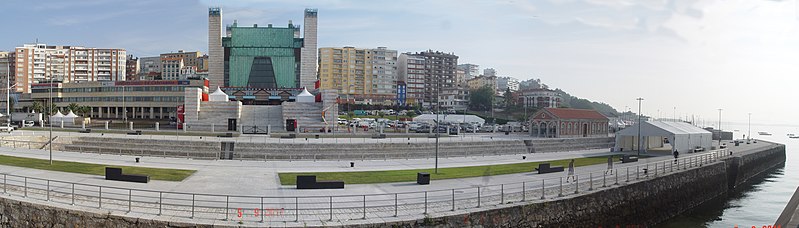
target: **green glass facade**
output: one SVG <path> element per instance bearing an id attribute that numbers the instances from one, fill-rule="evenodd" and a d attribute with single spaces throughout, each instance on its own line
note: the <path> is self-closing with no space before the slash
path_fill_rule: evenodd
<path id="1" fill-rule="evenodd" d="M 238 27 L 234 25 L 228 28 L 230 36 L 224 37 L 222 45 L 225 49 L 225 79 L 227 86 L 234 87 L 281 88 L 294 88 L 298 87 L 300 56 L 300 50 L 303 44 L 303 38 L 295 38 L 295 33 L 300 28 L 290 25 L 286 28 L 266 27 Z"/>

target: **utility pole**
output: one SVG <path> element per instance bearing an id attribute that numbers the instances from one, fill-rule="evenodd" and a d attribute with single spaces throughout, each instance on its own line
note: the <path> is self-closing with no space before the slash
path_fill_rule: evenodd
<path id="1" fill-rule="evenodd" d="M 644 99 L 639 97 L 639 98 L 635 99 L 639 101 L 638 120 L 638 153 L 637 153 L 640 157 L 641 146 L 642 142 L 641 141 L 641 127 L 642 123 L 641 120 L 642 116 L 641 111 L 641 106 L 642 102 Z"/>

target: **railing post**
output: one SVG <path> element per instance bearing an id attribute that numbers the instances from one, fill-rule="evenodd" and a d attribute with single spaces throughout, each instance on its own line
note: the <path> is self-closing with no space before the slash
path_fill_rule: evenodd
<path id="1" fill-rule="evenodd" d="M 593 182 L 592 173 L 589 173 L 589 183 L 590 183 L 589 187 L 589 191 L 592 191 L 593 189 Z"/>
<path id="2" fill-rule="evenodd" d="M 626 181 L 624 182 L 629 182 L 629 167 L 627 167 L 626 172 Z"/>
<path id="3" fill-rule="evenodd" d="M 428 193 L 429 192 L 425 191 L 424 198 L 424 214 L 427 214 L 428 210 Z"/>
<path id="4" fill-rule="evenodd" d="M 162 192 L 159 192 L 159 210 L 158 215 L 160 216 L 162 213 Z"/>
<path id="5" fill-rule="evenodd" d="M 395 213 L 394 217 L 397 217 L 398 215 L 398 193 L 395 193 Z"/>
<path id="6" fill-rule="evenodd" d="M 102 208 L 102 186 L 99 186 L 99 194 L 98 207 L 101 208 Z"/>
<path id="7" fill-rule="evenodd" d="M 579 192 L 579 176 L 577 175 L 573 176 L 576 178 L 574 178 L 575 182 L 575 192 L 573 193 L 578 194 Z"/>
<path id="8" fill-rule="evenodd" d="M 298 204 L 298 197 L 295 197 L 295 222 L 299 221 L 298 220 L 298 213 L 299 209 Z"/>
<path id="9" fill-rule="evenodd" d="M 454 211 L 455 209 L 455 191 L 456 190 L 452 189 L 452 209 L 450 210 Z"/>
<path id="10" fill-rule="evenodd" d="M 501 196 L 500 205 L 504 203 L 504 184 L 501 184 Z"/>
<path id="11" fill-rule="evenodd" d="M 331 195 L 329 198 L 329 220 L 332 221 L 333 216 L 332 197 Z"/>
<path id="12" fill-rule="evenodd" d="M 525 182 L 522 182 L 522 201 L 523 203 L 526 199 L 526 189 Z"/>
<path id="13" fill-rule="evenodd" d="M 75 205 L 75 185 L 73 182 L 71 185 L 71 205 Z"/>
<path id="14" fill-rule="evenodd" d="M 562 177 L 560 177 L 559 190 L 559 192 L 558 197 L 562 197 L 563 196 L 562 192 L 563 194 L 563 185 L 562 187 L 563 182 Z"/>
<path id="15" fill-rule="evenodd" d="M 607 173 L 606 173 L 604 174 L 603 175 L 603 186 L 602 186 L 603 188 L 608 186 L 606 184 L 606 179 Z"/>
<path id="16" fill-rule="evenodd" d="M 614 169 L 615 173 L 616 173 L 615 178 L 615 184 L 613 185 L 617 185 L 619 184 L 618 179 L 618 170 L 616 169 Z"/>
<path id="17" fill-rule="evenodd" d="M 230 212 L 229 205 L 229 195 L 227 195 L 226 198 L 225 217 L 226 216 L 224 221 L 227 221 L 229 218 L 229 210 Z"/>
<path id="18" fill-rule="evenodd" d="M 260 222 L 263 223 L 264 221 L 264 197 L 260 197 L 260 206 L 261 218 Z"/>
<path id="19" fill-rule="evenodd" d="M 657 163 L 654 163 L 654 176 L 657 176 Z"/>
<path id="20" fill-rule="evenodd" d="M 3 193 L 7 193 L 7 183 L 6 178 L 7 180 L 7 174 L 3 174 Z"/>
<path id="21" fill-rule="evenodd" d="M 640 165 L 637 165 L 636 168 L 636 179 L 637 181 L 640 177 Z"/>
<path id="22" fill-rule="evenodd" d="M 129 190 L 129 194 L 128 203 L 129 201 L 128 208 L 128 213 L 131 212 L 132 208 L 132 191 L 131 189 L 127 189 Z"/>
<path id="23" fill-rule="evenodd" d="M 45 201 L 50 201 L 50 180 L 47 180 L 47 192 L 46 196 L 47 195 L 46 199 L 48 199 Z"/>
<path id="24" fill-rule="evenodd" d="M 480 208 L 481 204 L 481 199 L 480 194 L 481 196 L 480 188 L 478 185 L 477 190 L 477 195 L 478 203 L 477 207 Z"/>
<path id="25" fill-rule="evenodd" d="M 366 195 L 363 195 L 363 219 L 366 219 Z"/>
<path id="26" fill-rule="evenodd" d="M 545 179 L 542 179 L 541 194 L 541 200 L 544 200 L 545 198 Z"/>
<path id="27" fill-rule="evenodd" d="M 24 177 L 24 197 L 27 197 L 27 177 Z"/>
<path id="28" fill-rule="evenodd" d="M 195 206 L 195 194 L 192 194 L 192 198 L 191 213 L 191 217 L 189 218 L 194 218 Z"/>

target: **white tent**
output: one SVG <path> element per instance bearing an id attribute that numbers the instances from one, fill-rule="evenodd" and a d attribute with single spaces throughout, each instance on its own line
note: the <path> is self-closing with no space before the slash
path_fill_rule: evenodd
<path id="1" fill-rule="evenodd" d="M 303 88 L 303 91 L 299 94 L 296 97 L 296 102 L 303 103 L 314 103 L 315 101 L 315 96 L 308 92 L 306 88 Z"/>
<path id="2" fill-rule="evenodd" d="M 442 122 L 457 123 L 475 123 L 481 125 L 485 123 L 484 119 L 474 115 L 470 115 L 450 114 L 438 114 L 438 120 Z M 436 118 L 437 118 L 435 114 L 423 114 L 413 118 L 413 121 L 418 122 L 435 122 Z"/>
<path id="3" fill-rule="evenodd" d="M 664 143 L 664 138 L 668 138 L 668 142 L 672 147 L 672 151 L 676 150 L 682 153 L 690 152 L 699 147 L 710 150 L 712 141 L 712 133 L 687 123 L 681 122 L 653 121 L 645 121 L 640 126 L 641 148 L 644 150 L 651 148 L 663 147 Z M 616 133 L 616 142 L 614 151 L 625 150 L 637 150 L 638 140 L 635 140 L 639 134 L 639 125 L 636 124 Z"/>
<path id="4" fill-rule="evenodd" d="M 228 102 L 229 100 L 229 96 L 220 89 L 222 88 L 217 87 L 216 91 L 209 95 L 209 101 L 214 102 Z"/>
<path id="5" fill-rule="evenodd" d="M 78 117 L 71 109 L 68 114 L 63 117 L 72 118 Z"/>

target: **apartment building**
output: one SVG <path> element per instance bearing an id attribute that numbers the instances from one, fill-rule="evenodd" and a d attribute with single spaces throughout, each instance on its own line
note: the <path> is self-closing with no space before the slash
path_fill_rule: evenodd
<path id="1" fill-rule="evenodd" d="M 161 79 L 166 80 L 186 80 L 185 75 L 183 76 L 181 75 L 181 71 L 187 71 L 183 68 L 189 68 L 193 67 L 194 71 L 203 67 L 203 56 L 199 51 L 193 52 L 185 52 L 182 50 L 177 51 L 179 52 L 160 54 L 161 64 Z"/>
<path id="2" fill-rule="evenodd" d="M 29 93 L 33 84 L 52 81 L 69 82 L 92 81 L 124 81 L 126 76 L 126 51 L 122 49 L 109 49 L 89 48 L 73 46 L 55 46 L 43 44 L 26 44 L 15 49 L 16 79 L 18 92 Z"/>
<path id="3" fill-rule="evenodd" d="M 346 102 L 368 104 L 381 104 L 390 105 L 395 101 L 397 92 L 398 70 L 398 63 L 397 51 L 381 47 L 373 49 L 363 49 L 352 47 L 344 47 L 340 48 L 319 48 L 320 89 L 333 89 L 338 91 L 339 97 Z"/>
<path id="4" fill-rule="evenodd" d="M 503 93 L 507 90 L 510 89 L 510 91 L 518 91 L 520 86 L 519 80 L 515 78 L 511 77 L 497 77 L 496 80 L 497 85 L 496 86 L 498 91 L 502 93 Z"/>
<path id="5" fill-rule="evenodd" d="M 406 87 L 405 92 L 406 104 L 412 106 L 423 104 L 425 92 L 425 58 L 422 56 L 409 53 L 401 53 L 398 59 L 398 73 L 399 81 L 403 81 Z"/>
<path id="6" fill-rule="evenodd" d="M 130 81 L 133 80 L 139 80 L 138 76 L 139 70 L 139 58 L 132 55 L 128 55 L 126 61 L 126 80 Z"/>
<path id="7" fill-rule="evenodd" d="M 460 64 L 457 66 L 458 70 L 459 70 L 463 71 L 465 79 L 466 80 L 476 77 L 480 75 L 479 66 L 480 65 L 465 63 L 467 64 Z"/>

